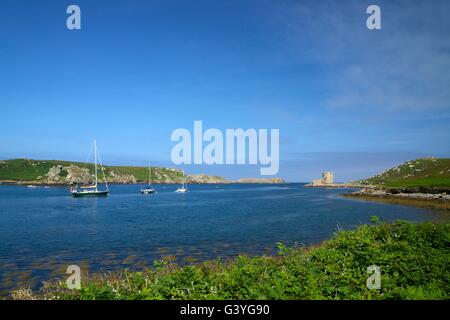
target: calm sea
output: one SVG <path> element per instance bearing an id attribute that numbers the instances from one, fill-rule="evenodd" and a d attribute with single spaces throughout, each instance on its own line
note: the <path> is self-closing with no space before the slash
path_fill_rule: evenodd
<path id="1" fill-rule="evenodd" d="M 266 185 L 244 184 L 234 185 L 189 185 L 190 192 L 185 194 L 173 193 L 177 186 L 167 185 L 155 185 L 159 193 L 144 196 L 139 193 L 140 185 L 112 185 L 110 197 L 103 198 L 72 198 L 67 187 L 59 187 L 30 189 L 24 186 L 14 186 L 0 185 L 0 296 L 15 288 L 26 285 L 34 289 L 41 287 L 41 282 L 56 277 L 65 277 L 65 270 L 69 264 L 77 264 L 85 271 L 115 270 L 127 267 L 131 269 L 141 269 L 152 265 L 154 260 L 169 256 L 180 264 L 220 257 L 224 259 L 241 254 L 253 255 L 274 253 L 277 241 L 292 245 L 310 245 L 328 238 L 338 228 L 355 228 L 358 224 L 369 223 L 371 215 L 376 215 L 384 220 L 391 221 L 399 219 L 418 221 L 435 219 L 437 212 L 412 207 L 375 203 L 345 199 L 338 195 L 353 190 L 321 189 L 304 188 L 302 184 Z"/>

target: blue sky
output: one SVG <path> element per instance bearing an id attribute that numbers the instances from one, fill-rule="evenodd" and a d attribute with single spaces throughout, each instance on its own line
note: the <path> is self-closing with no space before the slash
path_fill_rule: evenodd
<path id="1" fill-rule="evenodd" d="M 85 160 L 93 139 L 97 138 L 105 164 L 144 165 L 149 161 L 157 165 L 170 165 L 171 133 L 176 128 L 192 129 L 194 120 L 202 120 L 205 128 L 280 128 L 280 176 L 290 181 L 307 181 L 330 169 L 340 181 L 366 177 L 406 160 L 424 156 L 450 157 L 450 21 L 446 16 L 450 10 L 449 1 L 238 1 L 234 0 L 184 1 L 6 1 L 0 3 L 0 158 L 23 158 Z M 186 167 L 187 172 L 215 174 L 231 178 L 259 176 L 258 166 L 214 166 L 192 165 Z M 366 7 L 374 2 L 382 8 L 382 30 L 370 31 L 366 28 Z M 80 5 L 82 14 L 82 30 L 69 31 L 66 27 L 66 7 L 71 4 Z"/>

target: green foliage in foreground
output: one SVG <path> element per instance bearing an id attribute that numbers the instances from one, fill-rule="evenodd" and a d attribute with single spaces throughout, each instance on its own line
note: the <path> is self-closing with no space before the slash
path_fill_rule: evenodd
<path id="1" fill-rule="evenodd" d="M 398 166 L 385 171 L 373 177 L 358 182 L 365 184 L 377 185 L 392 188 L 418 188 L 422 187 L 431 188 L 439 188 L 450 189 L 450 159 L 446 158 L 422 158 L 424 159 L 419 159 L 408 161 Z"/>
<path id="2" fill-rule="evenodd" d="M 37 298 L 68 299 L 449 299 L 450 224 L 445 224 L 396 222 L 395 224 L 379 223 L 375 221 L 373 225 L 364 225 L 353 231 L 340 231 L 318 248 L 288 248 L 278 242 L 279 255 L 274 257 L 264 256 L 252 258 L 241 256 L 227 263 L 219 261 L 207 262 L 197 265 L 179 267 L 166 261 L 155 262 L 155 267 L 144 272 L 135 272 L 125 271 L 119 274 L 99 275 L 92 276 L 85 281 L 81 290 L 68 290 L 56 283 L 46 286 Z M 381 290 L 370 290 L 366 287 L 367 269 L 371 264 L 381 267 Z"/>

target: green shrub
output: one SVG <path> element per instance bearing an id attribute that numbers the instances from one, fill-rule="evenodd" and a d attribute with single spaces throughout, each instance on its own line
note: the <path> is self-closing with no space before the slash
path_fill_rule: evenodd
<path id="1" fill-rule="evenodd" d="M 278 243 L 279 255 L 275 256 L 246 257 L 240 256 L 227 263 L 219 260 L 181 267 L 170 263 L 156 262 L 155 267 L 144 272 L 131 272 L 126 270 L 118 274 L 98 275 L 85 279 L 81 290 L 68 290 L 56 283 L 45 288 L 37 297 L 44 298 L 75 299 L 449 299 L 450 224 L 419 223 L 415 224 L 400 221 L 393 224 L 381 223 L 376 220 L 377 224 L 360 226 L 357 230 L 339 231 L 328 241 L 316 248 L 286 248 L 282 243 Z M 371 265 L 378 265 L 381 270 L 381 290 L 369 290 L 366 285 L 368 275 L 367 268 Z"/>

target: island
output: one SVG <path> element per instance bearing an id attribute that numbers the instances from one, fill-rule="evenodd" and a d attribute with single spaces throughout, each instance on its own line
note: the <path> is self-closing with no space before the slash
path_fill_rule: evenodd
<path id="1" fill-rule="evenodd" d="M 94 181 L 94 164 L 56 160 L 11 159 L 11 160 L 0 160 L 0 183 L 8 184 L 37 185 L 65 185 L 88 184 Z M 149 177 L 148 167 L 132 166 L 103 166 L 98 175 L 99 180 L 103 177 L 102 169 L 104 172 L 108 183 L 131 184 L 147 182 Z M 241 183 L 286 183 L 282 178 L 247 178 L 235 180 L 228 180 L 222 177 L 203 174 L 192 174 L 185 177 L 187 183 L 192 184 L 218 184 Z M 183 182 L 183 173 L 181 169 L 155 166 L 151 168 L 152 182 L 163 184 L 177 184 Z"/>

